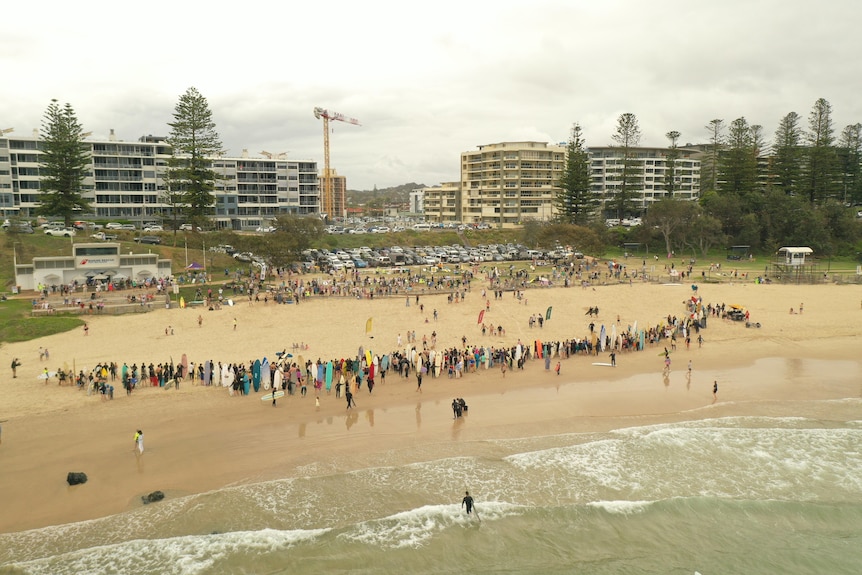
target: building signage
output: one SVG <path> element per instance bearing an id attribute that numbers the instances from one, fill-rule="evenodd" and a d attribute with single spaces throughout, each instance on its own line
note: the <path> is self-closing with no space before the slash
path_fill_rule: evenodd
<path id="1" fill-rule="evenodd" d="M 120 264 L 120 259 L 118 255 L 116 256 L 87 256 L 79 257 L 76 262 L 76 269 L 82 269 L 102 268 L 111 267 L 118 267 Z"/>

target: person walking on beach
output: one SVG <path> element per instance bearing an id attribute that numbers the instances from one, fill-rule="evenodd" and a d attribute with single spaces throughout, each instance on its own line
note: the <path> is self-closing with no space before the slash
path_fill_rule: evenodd
<path id="1" fill-rule="evenodd" d="M 714 403 L 717 399 L 717 395 L 718 387 L 717 381 L 718 380 L 714 381 L 713 389 Z"/>
<path id="2" fill-rule="evenodd" d="M 233 319 L 233 331 L 236 331 L 237 327 L 237 320 L 235 316 Z"/>
<path id="3" fill-rule="evenodd" d="M 469 515 L 473 512 L 474 501 L 472 497 L 469 493 L 469 491 L 465 491 L 465 496 L 462 500 L 462 508 L 466 507 L 466 513 Z"/>
<path id="4" fill-rule="evenodd" d="M 350 409 L 352 407 L 356 407 L 356 404 L 352 393 L 349 388 L 347 388 L 345 394 L 346 399 L 347 403 L 347 409 Z"/>
<path id="5" fill-rule="evenodd" d="M 616 353 L 612 351 L 609 355 L 611 360 L 611 366 L 616 366 Z"/>
<path id="6" fill-rule="evenodd" d="M 144 446 L 143 442 L 144 436 L 142 430 L 138 429 L 135 434 L 134 439 L 135 444 L 135 448 L 138 454 L 138 455 L 142 455 L 144 450 Z"/>
<path id="7" fill-rule="evenodd" d="M 83 329 L 85 337 L 86 336 L 87 336 L 89 332 L 89 327 L 87 323 L 84 323 Z"/>
<path id="8" fill-rule="evenodd" d="M 20 360 L 17 357 L 12 360 L 11 365 L 11 369 L 13 374 L 13 378 L 17 378 L 17 369 L 21 364 Z"/>
<path id="9" fill-rule="evenodd" d="M 556 375 L 558 376 L 560 375 L 561 363 L 559 360 L 556 364 L 555 369 Z"/>
<path id="10" fill-rule="evenodd" d="M 416 370 L 417 387 L 416 391 L 421 393 L 421 390 L 423 374 L 424 367 L 421 368 Z"/>

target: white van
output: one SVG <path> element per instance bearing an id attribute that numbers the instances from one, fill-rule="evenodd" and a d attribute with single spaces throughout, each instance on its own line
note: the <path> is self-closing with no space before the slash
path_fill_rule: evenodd
<path id="1" fill-rule="evenodd" d="M 427 223 L 418 223 L 414 225 L 412 229 L 415 231 L 430 231 L 431 227 L 431 224 Z"/>

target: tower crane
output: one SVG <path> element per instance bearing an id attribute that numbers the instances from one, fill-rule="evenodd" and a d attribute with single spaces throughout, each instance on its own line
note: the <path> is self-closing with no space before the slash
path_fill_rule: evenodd
<path id="1" fill-rule="evenodd" d="M 334 194 L 332 176 L 330 169 L 329 123 L 330 120 L 340 121 L 355 125 L 361 125 L 358 119 L 347 117 L 340 113 L 327 110 L 319 107 L 314 107 L 314 116 L 318 119 L 323 119 L 324 142 L 324 166 L 323 181 L 324 185 L 323 189 L 321 210 L 326 217 L 332 217 L 335 209 Z"/>
<path id="2" fill-rule="evenodd" d="M 6 129 L 0 129 L 0 137 L 4 136 L 5 134 L 10 133 L 14 131 L 14 128 L 10 128 Z"/>
<path id="3" fill-rule="evenodd" d="M 267 151 L 261 151 L 260 154 L 264 156 L 268 159 L 273 159 L 282 160 L 287 159 L 287 152 L 272 153 Z"/>

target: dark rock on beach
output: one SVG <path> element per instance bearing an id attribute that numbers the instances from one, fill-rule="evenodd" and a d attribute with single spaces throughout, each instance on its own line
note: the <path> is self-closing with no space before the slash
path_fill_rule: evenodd
<path id="1" fill-rule="evenodd" d="M 155 491 L 145 496 L 142 496 L 142 503 L 147 504 L 154 502 L 161 501 L 165 496 L 162 491 Z"/>
<path id="2" fill-rule="evenodd" d="M 82 472 L 69 472 L 67 476 L 67 483 L 70 485 L 76 485 L 86 483 L 88 478 L 86 474 Z"/>

